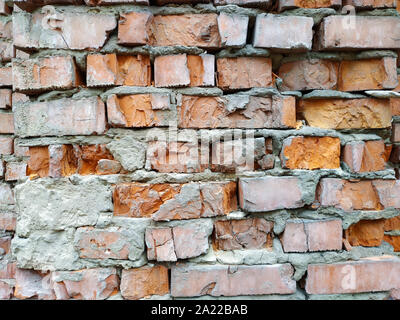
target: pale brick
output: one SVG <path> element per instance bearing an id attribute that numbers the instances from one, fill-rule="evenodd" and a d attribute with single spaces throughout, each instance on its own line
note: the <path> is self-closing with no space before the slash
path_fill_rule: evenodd
<path id="1" fill-rule="evenodd" d="M 38 92 L 47 90 L 62 89 L 71 89 L 80 85 L 82 82 L 73 58 L 70 56 L 55 56 L 43 58 L 22 60 L 13 60 L 13 90 L 24 92 Z"/>
<path id="2" fill-rule="evenodd" d="M 19 299 L 25 299 L 34 298 L 46 300 L 54 300 L 55 298 L 54 290 L 51 288 L 50 279 L 51 275 L 48 273 L 42 273 L 38 271 L 17 268 L 15 276 L 15 289 L 14 296 Z"/>
<path id="3" fill-rule="evenodd" d="M 12 104 L 12 91 L 9 89 L 0 89 L 0 109 L 7 109 L 11 108 Z"/>
<path id="4" fill-rule="evenodd" d="M 248 24 L 249 22 L 249 17 L 241 15 L 233 14 L 229 14 L 221 12 L 218 17 L 218 28 L 221 39 L 221 46 L 236 47 L 241 47 L 246 44 Z"/>
<path id="5" fill-rule="evenodd" d="M 400 48 L 400 40 L 397 35 L 400 33 L 400 20 L 398 17 L 382 16 L 356 16 L 352 17 L 353 21 L 349 24 L 349 17 L 341 16 L 330 16 L 323 19 L 319 27 L 317 39 L 317 48 L 321 50 L 366 49 L 396 49 Z M 369 28 L 372 24 L 375 28 Z"/>
<path id="6" fill-rule="evenodd" d="M 11 231 L 15 231 L 16 225 L 16 216 L 13 212 L 7 211 L 0 211 L 0 230 Z M 0 205 L 2 204 L 0 200 Z M 1 271 L 0 273 L 1 275 Z"/>
<path id="7" fill-rule="evenodd" d="M 164 228 L 150 228 L 146 229 L 145 240 L 147 248 L 147 258 L 150 260 L 154 260 L 162 262 L 165 261 L 177 261 L 174 245 L 174 241 L 172 231 L 172 229 L 168 227 Z"/>
<path id="8" fill-rule="evenodd" d="M 14 202 L 14 197 L 12 189 L 11 189 L 10 185 L 4 183 L 0 183 L 0 207 L 3 206 L 12 205 L 16 202 Z"/>
<path id="9" fill-rule="evenodd" d="M 0 113 L 0 134 L 13 134 L 14 132 L 14 117 L 13 113 Z"/>
<path id="10" fill-rule="evenodd" d="M 240 206 L 243 210 L 251 212 L 260 212 L 281 209 L 290 209 L 303 207 L 305 203 L 303 199 L 299 178 L 293 177 L 279 177 L 267 176 L 269 177 L 255 178 L 245 178 L 239 179 L 239 200 Z"/>
<path id="11" fill-rule="evenodd" d="M 360 259 L 359 261 L 351 261 L 325 265 L 321 264 L 309 265 L 307 270 L 306 291 L 310 294 L 336 294 L 347 293 L 370 292 L 388 291 L 392 289 L 400 288 L 400 258 L 389 256 L 382 256 L 380 257 L 373 257 Z"/>
<path id="12" fill-rule="evenodd" d="M 12 80 L 12 67 L 4 66 L 2 67 L 0 67 L 0 87 L 11 87 L 13 83 Z"/>
<path id="13" fill-rule="evenodd" d="M 291 279 L 293 272 L 293 267 L 289 264 L 274 264 L 276 265 L 238 266 L 225 266 L 221 265 L 173 266 L 171 273 L 171 295 L 175 297 L 190 297 L 206 295 L 215 296 L 257 295 L 266 294 L 285 294 L 294 293 L 296 289 L 296 285 L 295 281 Z"/>
<path id="14" fill-rule="evenodd" d="M 79 50 L 86 49 L 98 49 L 103 46 L 108 37 L 108 33 L 117 27 L 115 15 L 95 13 L 58 12 L 53 15 L 57 22 L 46 19 L 47 13 L 36 12 L 32 14 L 25 12 L 18 12 L 13 15 L 13 21 L 14 25 L 13 34 L 14 45 L 18 48 L 37 48 L 66 49 L 75 49 Z M 41 21 L 45 21 L 50 28 L 45 29 Z"/>
<path id="15" fill-rule="evenodd" d="M 27 176 L 26 175 L 26 170 L 27 164 L 23 162 L 8 162 L 6 165 L 6 169 L 5 180 L 8 181 L 14 181 L 22 179 Z"/>
<path id="16" fill-rule="evenodd" d="M 4 136 L 0 136 L 0 155 L 9 155 L 13 153 L 13 138 L 11 137 Z"/>
<path id="17" fill-rule="evenodd" d="M 23 137 L 32 136 L 47 136 L 70 135 L 81 135 L 102 134 L 105 130 L 105 112 L 104 103 L 97 97 L 78 99 L 62 99 L 45 102 L 35 102 L 18 104 L 15 109 L 16 134 Z"/>
<path id="18" fill-rule="evenodd" d="M 132 269 L 126 269 L 122 270 L 121 284 L 120 287 L 121 293 L 124 298 L 130 300 L 135 300 L 153 295 L 157 295 L 161 296 L 169 293 L 168 269 L 163 266 L 156 266 L 152 267 L 148 266 L 144 266 L 144 267 Z"/>
<path id="19" fill-rule="evenodd" d="M 281 50 L 285 50 L 302 51 L 311 50 L 312 44 L 313 33 L 312 29 L 313 25 L 313 19 L 309 17 L 293 16 L 277 16 L 270 14 L 261 14 L 257 16 L 255 26 L 253 44 L 254 47 L 262 47 Z"/>

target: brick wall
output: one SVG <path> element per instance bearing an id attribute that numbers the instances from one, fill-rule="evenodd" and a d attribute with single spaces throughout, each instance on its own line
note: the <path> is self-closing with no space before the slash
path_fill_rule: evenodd
<path id="1" fill-rule="evenodd" d="M 395 299 L 400 297 L 400 86 L 399 82 L 400 16 L 397 1 L 353 0 L 304 1 L 290 0 L 17 0 L 0 2 L 0 299 L 157 299 L 234 297 L 276 299 Z M 351 5 L 353 15 L 347 15 L 344 6 Z"/>

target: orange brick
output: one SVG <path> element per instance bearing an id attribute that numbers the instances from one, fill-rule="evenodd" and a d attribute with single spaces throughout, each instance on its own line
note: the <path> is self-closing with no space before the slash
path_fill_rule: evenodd
<path id="1" fill-rule="evenodd" d="M 302 136 L 298 137 L 290 137 L 284 140 L 283 143 L 281 155 L 281 162 L 283 167 L 291 169 L 306 169 L 310 170 L 317 169 L 334 169 L 340 167 L 340 139 L 332 137 L 305 137 Z"/>
<path id="2" fill-rule="evenodd" d="M 113 54 L 108 54 L 104 55 L 98 54 L 93 54 L 87 56 L 87 83 L 89 87 L 96 86 L 121 85 L 134 86 L 151 86 L 151 71 L 150 60 L 148 56 L 141 55 L 133 56 L 125 56 Z"/>
<path id="3" fill-rule="evenodd" d="M 272 66 L 271 59 L 260 57 L 238 57 L 236 58 L 221 58 L 217 59 L 218 86 L 224 90 L 241 89 L 249 89 L 253 87 L 268 87 L 272 86 Z"/>
<path id="4" fill-rule="evenodd" d="M 344 146 L 343 151 L 343 160 L 349 167 L 351 171 L 356 172 L 367 172 L 384 170 L 390 154 L 391 148 L 386 146 L 382 140 L 376 141 L 358 141 L 349 143 Z"/>
<path id="5" fill-rule="evenodd" d="M 169 293 L 168 269 L 163 266 L 155 266 L 153 267 L 145 266 L 139 268 L 122 270 L 121 285 L 121 293 L 124 298 L 130 300 L 135 300 L 153 295 L 157 295 L 161 296 Z"/>
<path id="6" fill-rule="evenodd" d="M 343 61 L 340 63 L 338 84 L 338 90 L 343 91 L 359 91 L 366 90 L 389 89 L 395 88 L 398 84 L 396 62 L 396 58 L 388 57 L 378 59 L 369 59 L 354 61 Z"/>
<path id="7" fill-rule="evenodd" d="M 327 129 L 356 129 L 369 128 L 373 129 L 380 128 L 388 128 L 391 124 L 391 108 L 389 99 L 379 99 L 367 98 L 365 99 L 303 99 L 299 101 L 297 111 L 299 119 L 305 119 L 309 126 Z"/>
<path id="8" fill-rule="evenodd" d="M 384 238 L 384 229 L 385 219 L 380 219 L 378 220 L 362 220 L 357 223 L 350 226 L 345 232 L 345 237 L 349 242 L 353 246 L 360 246 L 369 247 L 380 246 L 382 241 Z"/>

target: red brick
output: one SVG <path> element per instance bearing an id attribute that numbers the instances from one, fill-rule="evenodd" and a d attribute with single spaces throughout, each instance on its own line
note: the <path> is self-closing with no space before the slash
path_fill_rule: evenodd
<path id="1" fill-rule="evenodd" d="M 0 178 L 3 178 L 5 174 L 5 166 L 3 160 L 0 160 Z"/>
<path id="2" fill-rule="evenodd" d="M 184 95 L 178 109 L 178 127 L 183 128 L 282 128 L 292 128 L 296 126 L 295 111 L 295 97 L 248 97 L 244 96 L 237 101 L 231 102 L 234 106 L 234 110 L 229 109 L 229 99 L 222 97 L 204 96 L 203 97 Z M 237 108 L 242 101 L 245 108 Z"/>
<path id="3" fill-rule="evenodd" d="M 300 100 L 297 109 L 298 119 L 304 119 L 309 126 L 327 129 L 358 129 L 369 128 L 373 129 L 390 127 L 391 123 L 391 108 L 389 99 L 380 99 L 367 98 L 363 99 L 304 99 Z"/>
<path id="4" fill-rule="evenodd" d="M 197 56 L 193 55 L 180 54 L 178 55 L 160 56 L 156 57 L 154 62 L 155 82 L 155 87 L 174 87 L 197 86 L 214 86 L 214 56 L 206 54 Z"/>
<path id="5" fill-rule="evenodd" d="M 0 136 L 0 155 L 9 155 L 13 153 L 13 139 L 12 137 L 8 137 Z"/>
<path id="6" fill-rule="evenodd" d="M 250 219 L 230 220 L 222 220 L 214 222 L 214 245 L 217 250 L 232 250 L 253 249 L 272 248 L 273 228 L 273 223 L 262 218 L 248 218 Z"/>
<path id="7" fill-rule="evenodd" d="M 148 43 L 150 38 L 149 33 L 150 24 L 152 23 L 153 17 L 151 13 L 145 12 L 130 12 L 121 14 L 118 24 L 118 43 L 128 45 L 143 45 Z"/>
<path id="8" fill-rule="evenodd" d="M 343 5 L 349 5 L 353 6 L 357 8 L 395 8 L 396 6 L 396 0 L 343 0 Z"/>
<path id="9" fill-rule="evenodd" d="M 151 68 L 149 56 L 140 55 L 134 56 L 127 56 L 112 54 L 100 55 L 102 54 L 93 54 L 87 56 L 87 83 L 89 87 L 96 86 L 122 85 L 133 86 L 151 86 Z"/>
<path id="10" fill-rule="evenodd" d="M 0 256 L 2 256 L 8 254 L 10 252 L 11 240 L 12 239 L 11 236 L 1 236 L 0 239 Z"/>
<path id="11" fill-rule="evenodd" d="M 249 138 L 244 139 L 238 139 L 213 142 L 212 146 L 211 157 L 211 170 L 219 172 L 236 172 L 258 170 L 264 170 L 273 168 L 275 157 L 273 154 L 272 139 L 258 138 L 253 139 Z"/>
<path id="12" fill-rule="evenodd" d="M 13 134 L 14 132 L 14 121 L 13 114 L 11 113 L 0 113 L 0 134 Z"/>
<path id="13" fill-rule="evenodd" d="M 73 271 L 57 271 L 52 273 L 53 286 L 57 299 L 62 299 L 62 300 L 71 298 L 77 300 L 103 300 L 118 292 L 119 283 L 115 268 L 96 268 L 94 269 L 88 269 Z"/>
<path id="14" fill-rule="evenodd" d="M 5 19 L 0 21 L 0 38 L 8 39 L 12 39 L 12 19 Z M 0 14 L 2 5 L 4 2 L 0 2 Z"/>
<path id="15" fill-rule="evenodd" d="M 286 138 L 283 142 L 281 154 L 281 159 L 282 167 L 293 169 L 307 169 L 311 170 L 318 169 L 335 169 L 340 167 L 340 139 L 333 137 L 309 137 L 300 136 L 296 137 L 292 137 Z"/>
<path id="16" fill-rule="evenodd" d="M 164 261 L 177 261 L 177 259 L 184 259 L 196 257 L 205 253 L 208 251 L 209 247 L 208 239 L 209 233 L 193 224 L 194 225 L 184 225 L 180 226 L 157 228 L 147 228 L 145 237 L 147 249 L 147 256 L 149 260 Z"/>
<path id="17" fill-rule="evenodd" d="M 325 265 L 319 264 L 308 266 L 306 286 L 307 293 L 312 294 L 334 294 L 347 293 L 370 292 L 388 291 L 392 289 L 400 288 L 400 258 L 389 256 L 382 256 L 380 257 L 373 257 L 360 259 L 359 261 L 352 261 Z"/>
<path id="18" fill-rule="evenodd" d="M 362 220 L 350 226 L 345 232 L 345 237 L 349 242 L 353 246 L 358 246 L 369 247 L 380 246 L 384 238 L 384 231 L 385 219 L 379 219 L 377 220 Z"/>
<path id="19" fill-rule="evenodd" d="M 208 145 L 204 146 L 199 146 L 195 143 L 185 142 L 175 142 L 151 141 L 148 146 L 146 159 L 150 163 L 151 169 L 160 172 L 202 172 L 208 167 L 209 155 Z"/>
<path id="20" fill-rule="evenodd" d="M 5 0 L 0 0 L 0 14 L 7 15 L 11 13 L 11 10 L 6 3 Z"/>
<path id="21" fill-rule="evenodd" d="M 248 25 L 249 21 L 249 17 L 241 15 L 229 14 L 221 12 L 218 17 L 218 26 L 219 32 L 221 39 L 221 45 L 231 47 L 241 47 L 246 44 Z"/>
<path id="22" fill-rule="evenodd" d="M 7 109 L 11 108 L 12 104 L 12 91 L 9 89 L 0 89 L 0 109 Z"/>
<path id="23" fill-rule="evenodd" d="M 90 227 L 82 227 L 77 229 L 75 236 L 75 245 L 79 252 L 80 258 L 99 259 L 119 259 L 124 260 L 128 259 L 130 251 L 130 244 L 123 236 L 120 228 L 115 228 L 108 230 L 101 230 Z"/>
<path id="24" fill-rule="evenodd" d="M 124 4 L 134 4 L 149 5 L 149 0 L 116 0 L 118 1 L 112 0 L 85 0 L 85 3 L 90 6 L 100 6 L 105 5 Z M 68 0 L 71 1 L 75 1 L 73 0 Z"/>
<path id="25" fill-rule="evenodd" d="M 398 195 L 400 192 L 400 184 L 398 180 L 363 180 L 354 182 L 347 180 L 343 180 L 335 178 L 322 178 L 320 182 L 318 190 L 318 200 L 322 206 L 332 206 L 346 211 L 361 210 L 381 210 L 385 208 L 400 208 L 400 202 L 398 199 Z"/>
<path id="26" fill-rule="evenodd" d="M 0 39 L 0 60 L 4 62 L 10 62 L 15 56 L 15 50 L 11 41 L 7 40 Z"/>
<path id="27" fill-rule="evenodd" d="M 290 209 L 303 207 L 305 203 L 302 197 L 302 193 L 299 179 L 295 177 L 279 177 L 267 176 L 269 177 L 253 178 L 243 178 L 239 179 L 239 200 L 240 206 L 243 210 L 251 212 L 260 212 L 281 209 Z"/>
<path id="28" fill-rule="evenodd" d="M 170 107 L 168 95 L 152 94 L 135 94 L 133 95 L 126 95 L 122 96 L 110 95 L 107 100 L 107 112 L 109 124 L 114 127 L 142 127 L 167 126 L 169 122 L 169 109 Z"/>
<path id="29" fill-rule="evenodd" d="M 253 87 L 268 87 L 272 86 L 272 64 L 271 59 L 260 57 L 237 57 L 235 58 L 221 58 L 217 59 L 218 86 L 224 90 L 241 89 L 249 89 Z"/>
<path id="30" fill-rule="evenodd" d="M 115 14 L 88 13 L 82 13 L 65 11 L 56 13 L 56 21 L 47 20 L 48 13 L 37 11 L 31 14 L 26 12 L 16 12 L 14 17 L 15 21 L 13 33 L 14 37 L 14 45 L 18 48 L 40 48 L 63 49 L 81 50 L 86 49 L 98 49 L 102 47 L 107 39 L 110 32 L 117 27 Z M 47 26 L 43 24 L 47 22 Z"/>
<path id="31" fill-rule="evenodd" d="M 342 225 L 341 220 L 337 219 L 338 220 L 326 220 L 312 221 L 306 220 L 292 221 L 288 221 L 281 237 L 281 241 L 285 252 L 308 252 L 334 250 L 342 250 Z"/>
<path id="32" fill-rule="evenodd" d="M 356 172 L 367 172 L 384 170 L 390 153 L 381 139 L 376 141 L 357 141 L 346 144 L 343 149 L 343 160 L 349 167 L 351 171 Z"/>
<path id="33" fill-rule="evenodd" d="M 287 9 L 296 8 L 301 8 L 314 9 L 319 8 L 334 7 L 338 7 L 342 5 L 342 0 L 315 0 L 317 1 L 309 0 L 279 0 L 279 7 L 280 11 Z"/>
<path id="34" fill-rule="evenodd" d="M 12 68 L 10 67 L 0 67 L 0 87 L 7 86 L 12 86 Z"/>
<path id="35" fill-rule="evenodd" d="M 146 229 L 145 240 L 147 248 L 147 258 L 150 260 L 154 260 L 162 262 L 165 261 L 177 261 L 174 245 L 174 241 L 172 232 L 172 228 L 166 227 L 164 228 L 150 228 Z"/>
<path id="36" fill-rule="evenodd" d="M 262 47 L 281 50 L 304 51 L 311 50 L 313 34 L 313 19 L 309 17 L 293 16 L 278 16 L 270 14 L 258 14 L 256 20 L 253 41 L 253 47 Z"/>
<path id="37" fill-rule="evenodd" d="M 122 270 L 121 285 L 121 293 L 124 298 L 130 300 L 135 300 L 153 295 L 165 295 L 169 293 L 168 269 L 163 266 L 156 266 L 152 267 L 148 266 L 138 268 Z"/>
<path id="38" fill-rule="evenodd" d="M 219 15 L 212 13 L 207 14 L 195 14 L 173 15 L 158 15 L 154 16 L 150 29 L 151 39 L 150 44 L 154 46 L 173 46 L 177 45 L 188 46 L 195 46 L 205 48 L 217 48 L 221 46 L 221 39 L 219 33 L 217 19 Z"/>
<path id="39" fill-rule="evenodd" d="M 390 98 L 390 102 L 391 106 L 392 116 L 400 116 L 400 98 Z M 400 90 L 397 91 L 400 92 Z"/>
<path id="40" fill-rule="evenodd" d="M 26 177 L 26 168 L 27 164 L 23 162 L 8 162 L 6 165 L 6 169 L 5 180 L 8 181 L 15 181 L 23 178 Z"/>
<path id="41" fill-rule="evenodd" d="M 214 183 L 203 183 L 173 184 L 152 184 L 130 183 L 120 184 L 115 187 L 113 195 L 114 209 L 114 215 L 120 216 L 143 217 L 151 217 L 155 220 L 164 220 L 187 219 L 225 215 L 237 209 L 236 196 L 236 183 L 232 182 L 216 182 Z"/>
<path id="42" fill-rule="evenodd" d="M 175 297 L 190 297 L 206 295 L 215 296 L 257 295 L 266 294 L 287 294 L 294 293 L 296 289 L 296 285 L 295 281 L 291 279 L 293 272 L 293 267 L 289 264 L 275 264 L 277 265 L 235 266 L 213 265 L 181 266 L 173 266 L 171 273 L 171 295 Z"/>
<path id="43" fill-rule="evenodd" d="M 279 67 L 279 76 L 282 80 L 282 90 L 302 90 L 325 89 L 336 89 L 338 78 L 338 74 L 339 62 L 317 59 L 311 59 L 307 60 L 302 60 L 284 63 Z"/>
<path id="44" fill-rule="evenodd" d="M 13 279 L 15 278 L 16 268 L 16 263 L 14 262 L 9 262 L 2 265 L 0 269 L 0 279 Z"/>
<path id="45" fill-rule="evenodd" d="M 317 38 L 318 39 L 316 49 L 324 50 L 363 49 L 396 49 L 400 48 L 400 41 L 397 40 L 398 29 L 400 28 L 400 21 L 397 17 L 383 16 L 360 16 L 352 17 L 354 20 L 354 28 L 349 22 L 349 18 L 344 16 L 330 16 L 323 19 L 319 27 Z M 374 28 L 369 28 L 370 25 L 374 25 Z"/>
<path id="46" fill-rule="evenodd" d="M 83 135 L 102 134 L 105 130 L 105 112 L 104 103 L 97 97 L 78 99 L 62 99 L 43 102 L 36 102 L 26 103 L 22 105 L 17 105 L 14 112 L 16 119 L 16 132 L 20 137 L 33 136 L 48 136 L 71 135 Z"/>
<path id="47" fill-rule="evenodd" d="M 377 59 L 367 59 L 351 61 L 343 61 L 340 63 L 338 84 L 338 90 L 343 91 L 360 91 L 365 90 L 388 89 L 394 89 L 398 84 L 397 75 L 396 58 L 388 57 Z"/>
<path id="48" fill-rule="evenodd" d="M 71 89 L 82 84 L 82 81 L 74 61 L 74 58 L 70 56 L 55 56 L 49 57 L 35 59 L 17 60 L 13 60 L 13 89 L 23 92 L 38 92 L 47 90 L 62 89 Z"/>

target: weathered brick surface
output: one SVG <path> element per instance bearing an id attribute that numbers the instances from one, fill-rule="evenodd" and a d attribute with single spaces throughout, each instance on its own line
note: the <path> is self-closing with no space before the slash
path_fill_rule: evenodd
<path id="1" fill-rule="evenodd" d="M 386 128 L 391 125 L 391 109 L 389 99 L 379 99 L 368 98 L 364 99 L 320 99 L 300 100 L 297 110 L 299 117 L 306 120 L 308 124 L 313 127 L 317 127 L 327 129 L 341 129 Z"/>
<path id="2" fill-rule="evenodd" d="M 287 222 L 281 238 L 282 245 L 285 252 L 297 252 L 337 250 L 341 250 L 342 246 L 342 225 L 341 220 L 335 220 L 307 221 L 300 220 L 298 221 L 289 221 Z"/>
<path id="3" fill-rule="evenodd" d="M 0 299 L 117 300 L 233 297 L 257 299 L 399 299 L 400 253 L 400 174 L 400 58 L 400 19 L 395 13 L 400 10 L 399 0 L 24 0 L 0 1 Z"/>
<path id="4" fill-rule="evenodd" d="M 272 233 L 273 223 L 261 218 L 252 218 L 248 219 L 220 221 L 215 222 L 214 243 L 217 250 L 230 250 L 255 249 L 268 248 L 272 246 Z"/>
<path id="5" fill-rule="evenodd" d="M 213 296 L 255 295 L 276 293 L 283 294 L 293 293 L 295 290 L 295 283 L 291 278 L 294 269 L 288 264 L 279 264 L 277 265 L 239 266 L 227 266 L 217 265 L 213 266 L 173 267 L 171 273 L 171 292 L 172 296 L 183 297 L 202 296 L 207 294 Z"/>
<path id="6" fill-rule="evenodd" d="M 81 99 L 63 99 L 44 102 L 35 102 L 20 104 L 16 106 L 14 115 L 17 119 L 16 134 L 20 136 L 46 136 L 69 135 L 81 135 L 102 134 L 105 130 L 105 112 L 104 103 L 98 98 L 93 97 Z"/>
<path id="7" fill-rule="evenodd" d="M 74 61 L 72 57 L 68 56 L 56 56 L 37 59 L 29 59 L 20 61 L 16 60 L 13 61 L 13 89 L 23 92 L 29 92 L 42 91 L 54 89 L 70 89 L 81 84 L 81 80 Z"/>
<path id="8" fill-rule="evenodd" d="M 256 47 L 262 47 L 281 50 L 306 51 L 311 49 L 313 33 L 312 29 L 313 25 L 313 21 L 310 17 L 286 16 L 277 17 L 273 15 L 258 15 L 256 21 L 254 33 L 253 46 Z"/>
<path id="9" fill-rule="evenodd" d="M 221 58 L 217 60 L 218 84 L 223 90 L 240 89 L 249 89 L 253 87 L 270 87 L 272 84 L 272 71 L 271 60 L 267 58 L 257 57 L 241 57 L 237 58 Z"/>
<path id="10" fill-rule="evenodd" d="M 264 177 L 262 178 L 247 178 L 239 179 L 239 194 L 238 196 L 241 209 L 251 212 L 260 212 L 288 208 L 298 208 L 304 206 L 304 202 L 301 190 L 299 178 L 293 177 Z"/>
<path id="11" fill-rule="evenodd" d="M 374 257 L 362 259 L 358 261 L 354 261 L 332 264 L 320 265 L 322 264 L 312 265 L 308 266 L 307 274 L 308 274 L 306 286 L 307 293 L 312 294 L 324 294 L 347 293 L 385 291 L 400 287 L 399 279 L 400 267 L 400 261 L 397 257 L 385 256 L 380 257 Z"/>
<path id="12" fill-rule="evenodd" d="M 331 137 L 291 137 L 284 140 L 281 153 L 281 158 L 282 166 L 286 168 L 295 169 L 334 169 L 340 167 L 340 139 Z"/>
<path id="13" fill-rule="evenodd" d="M 225 215 L 237 208 L 236 195 L 236 183 L 232 182 L 216 182 L 214 183 L 191 183 L 179 185 L 180 184 L 152 184 L 154 185 L 136 183 L 128 184 L 121 184 L 116 186 L 113 193 L 114 205 L 114 215 L 120 216 L 141 217 L 151 217 L 155 220 L 188 219 Z"/>
<path id="14" fill-rule="evenodd" d="M 123 270 L 121 278 L 121 293 L 124 298 L 131 300 L 135 300 L 153 295 L 163 295 L 168 294 L 169 290 L 168 269 L 165 267 L 160 265 L 152 267 L 147 266 L 139 268 Z"/>
<path id="15" fill-rule="evenodd" d="M 232 101 L 219 97 L 202 97 L 185 95 L 182 98 L 181 104 L 178 110 L 178 126 L 182 128 L 290 128 L 295 127 L 295 101 L 293 97 L 245 97 L 232 98 Z M 245 106 L 238 109 L 238 104 Z"/>
<path id="16" fill-rule="evenodd" d="M 382 140 L 375 141 L 359 141 L 346 144 L 343 149 L 343 160 L 349 167 L 351 171 L 356 172 L 366 172 L 384 170 L 386 167 L 388 159 L 390 155 L 390 148 L 386 147 Z"/>
<path id="17" fill-rule="evenodd" d="M 400 43 L 396 35 L 400 27 L 400 20 L 396 17 L 388 17 L 358 16 L 354 17 L 354 23 L 348 23 L 347 18 L 342 16 L 330 16 L 323 19 L 318 31 L 318 35 L 317 48 L 324 50 L 362 49 L 387 49 L 391 48 L 396 49 L 400 48 Z M 369 28 L 370 25 L 375 25 L 373 29 Z"/>

